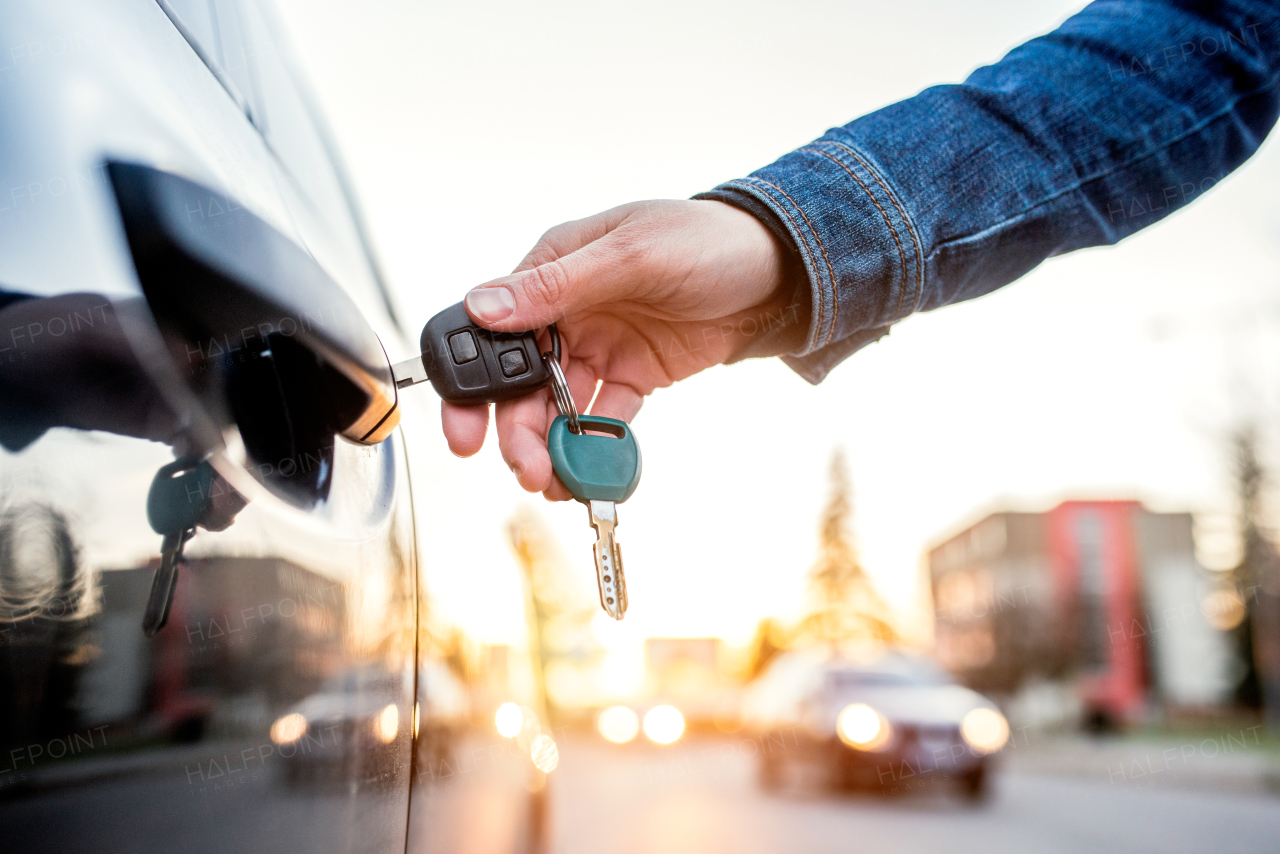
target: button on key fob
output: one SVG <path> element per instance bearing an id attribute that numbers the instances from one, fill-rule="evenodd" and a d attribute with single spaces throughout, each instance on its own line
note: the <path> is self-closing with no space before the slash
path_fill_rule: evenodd
<path id="1" fill-rule="evenodd" d="M 397 387 L 403 388 L 428 379 L 442 399 L 455 404 L 486 404 L 522 397 L 547 385 L 550 377 L 539 353 L 536 332 L 514 333 L 495 333 L 474 324 L 460 302 L 442 311 L 429 320 L 423 329 L 420 341 L 421 356 L 393 366 Z"/>

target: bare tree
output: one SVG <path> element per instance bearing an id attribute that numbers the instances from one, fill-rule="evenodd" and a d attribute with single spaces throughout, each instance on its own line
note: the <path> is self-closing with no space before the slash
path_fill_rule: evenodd
<path id="1" fill-rule="evenodd" d="M 594 586 L 589 580 L 573 577 L 552 535 L 540 518 L 531 511 L 521 509 L 508 522 L 507 535 L 526 582 L 526 605 L 529 612 L 538 683 L 544 701 L 555 707 L 555 697 L 547 694 L 545 674 L 554 662 L 565 661 L 581 664 L 598 657 L 601 652 L 590 631 L 590 622 L 595 613 Z"/>
<path id="2" fill-rule="evenodd" d="M 1280 719 L 1280 558 L 1273 537 L 1266 527 L 1264 507 L 1267 487 L 1267 473 L 1260 457 L 1258 431 L 1254 425 L 1247 425 L 1234 434 L 1231 441 L 1233 484 L 1237 506 L 1237 526 L 1241 539 L 1241 559 L 1230 574 L 1245 605 L 1245 618 L 1232 634 L 1246 672 L 1235 690 L 1235 701 L 1251 709 L 1266 706 L 1269 719 Z"/>

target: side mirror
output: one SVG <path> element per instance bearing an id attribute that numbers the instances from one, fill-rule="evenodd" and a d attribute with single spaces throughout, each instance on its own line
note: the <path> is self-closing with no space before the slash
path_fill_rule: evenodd
<path id="1" fill-rule="evenodd" d="M 326 423 L 306 425 L 311 433 L 330 431 L 368 446 L 383 441 L 398 423 L 397 392 L 389 362 L 377 336 L 349 296 L 305 250 L 226 195 L 173 174 L 140 164 L 113 162 L 107 164 L 142 290 L 158 324 L 177 333 L 206 359 L 205 349 L 221 354 L 253 341 L 254 356 L 271 358 L 273 378 L 287 368 L 298 378 L 284 394 L 307 399 L 306 417 Z M 261 384 L 261 370 L 249 380 Z M 277 437 L 266 437 L 267 444 L 279 444 Z"/>

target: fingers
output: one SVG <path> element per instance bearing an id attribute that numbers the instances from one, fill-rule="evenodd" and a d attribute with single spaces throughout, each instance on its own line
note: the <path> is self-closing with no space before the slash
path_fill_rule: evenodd
<path id="1" fill-rule="evenodd" d="M 572 497 L 555 476 L 546 444 L 546 436 L 552 422 L 559 413 L 548 391 L 496 405 L 496 423 L 501 454 L 522 487 L 528 492 L 543 492 L 549 500 L 566 500 Z M 443 428 L 451 451 L 459 456 L 472 456 L 481 449 L 487 432 L 489 413 L 488 406 L 462 406 L 442 402 L 441 416 Z M 603 383 L 591 409 L 593 414 L 629 421 L 640 408 L 643 397 L 630 386 L 620 383 Z M 585 412 L 596 391 L 597 378 L 584 361 L 570 359 L 567 364 L 566 377 L 579 412 Z"/>
<path id="2" fill-rule="evenodd" d="M 630 422 L 640 410 L 644 399 L 642 395 L 629 385 L 607 381 L 602 384 L 591 409 L 591 414 Z"/>
<path id="3" fill-rule="evenodd" d="M 441 415 L 442 425 L 450 450 L 457 456 L 468 457 L 478 452 L 483 445 L 489 421 L 489 406 L 461 406 L 442 401 Z"/>
<path id="4" fill-rule="evenodd" d="M 584 369 L 580 374 L 581 378 L 578 383 L 570 382 L 576 401 L 589 401 L 591 393 L 595 392 L 595 400 L 591 401 L 590 414 L 618 419 L 629 422 L 639 410 L 643 402 L 643 396 L 630 386 L 618 383 L 605 382 L 601 384 L 598 393 L 594 388 L 594 376 Z M 571 499 L 572 495 L 553 474 L 550 486 L 544 490 L 544 496 L 550 501 L 561 501 Z M 559 414 L 552 403 L 548 412 L 548 424 Z"/>
<path id="5" fill-rule="evenodd" d="M 569 359 L 565 368 L 566 379 L 578 413 L 586 412 L 596 391 L 597 381 L 597 376 L 586 363 L 579 359 Z M 553 418 L 559 412 L 552 412 Z"/>
<path id="6" fill-rule="evenodd" d="M 500 449 L 504 459 L 524 489 L 531 492 L 543 492 L 549 500 L 565 500 L 571 497 L 555 477 L 546 443 L 546 437 L 552 421 L 559 413 L 549 392 L 545 392 L 497 405 L 496 415 Z M 583 412 L 595 389 L 596 377 L 583 361 L 569 359 L 566 368 L 566 377 L 577 408 Z"/>
<path id="7" fill-rule="evenodd" d="M 622 209 L 614 209 L 590 217 L 561 224 L 549 229 L 538 241 L 513 272 L 518 273 L 529 270 L 570 254 L 603 237 L 625 218 Z"/>
<path id="8" fill-rule="evenodd" d="M 590 247 L 577 253 L 483 285 L 468 292 L 464 300 L 467 311 L 479 325 L 496 331 L 517 332 L 544 327 L 574 311 L 626 298 L 630 295 L 625 282 L 615 271 L 616 265 L 601 257 L 607 254 Z"/>
<path id="9" fill-rule="evenodd" d="M 502 456 L 522 487 L 529 492 L 544 492 L 552 483 L 553 475 L 550 458 L 546 446 L 546 434 L 550 422 L 548 416 L 548 393 L 544 391 L 516 400 L 498 404 L 496 408 L 496 419 L 500 449 Z"/>
<path id="10" fill-rule="evenodd" d="M 572 495 L 555 474 L 553 467 L 549 485 L 542 490 L 544 498 L 549 501 L 566 501 L 572 499 Z M 560 413 L 554 401 L 550 400 L 548 404 L 547 416 L 548 430 L 551 423 Z M 543 449 L 545 452 L 546 448 L 544 437 Z"/>
<path id="11" fill-rule="evenodd" d="M 210 488 L 211 502 L 198 524 L 207 530 L 214 532 L 224 531 L 232 525 L 238 513 L 247 506 L 248 500 L 238 492 L 219 474 L 215 473 L 213 482 Z"/>
<path id="12" fill-rule="evenodd" d="M 516 332 L 543 327 L 571 313 L 607 303 L 636 297 L 649 277 L 649 253 L 624 234 L 620 235 L 612 229 L 613 221 L 605 217 L 615 212 L 608 212 L 590 220 L 567 224 L 563 234 L 555 234 L 555 229 L 543 238 L 514 274 L 491 281 L 471 290 L 463 300 L 467 311 L 479 325 L 497 331 Z"/>

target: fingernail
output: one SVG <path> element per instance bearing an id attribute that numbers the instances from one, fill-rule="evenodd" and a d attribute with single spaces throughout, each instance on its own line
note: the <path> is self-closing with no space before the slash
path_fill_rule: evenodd
<path id="1" fill-rule="evenodd" d="M 521 478 L 524 472 L 524 468 L 523 465 L 517 462 L 512 462 L 509 467 L 510 469 L 517 479 Z"/>
<path id="2" fill-rule="evenodd" d="M 465 298 L 465 306 L 475 318 L 492 323 L 501 321 L 509 317 L 516 310 L 514 296 L 510 289 L 504 286 L 477 287 L 468 292 Z"/>

